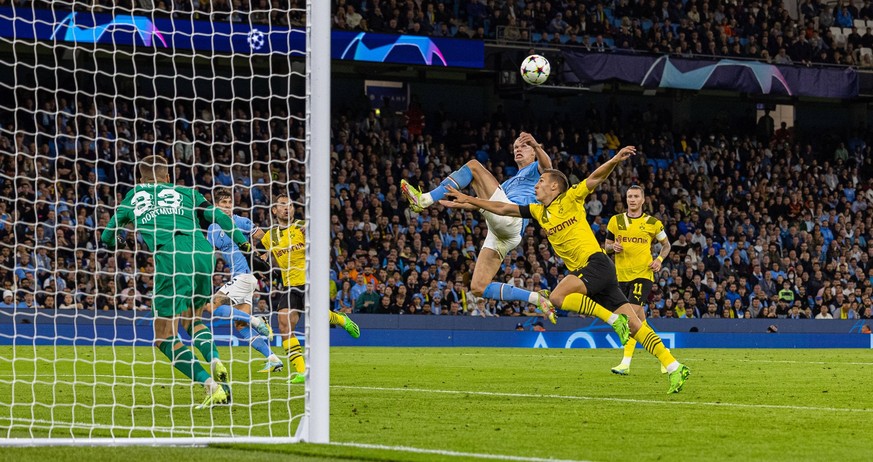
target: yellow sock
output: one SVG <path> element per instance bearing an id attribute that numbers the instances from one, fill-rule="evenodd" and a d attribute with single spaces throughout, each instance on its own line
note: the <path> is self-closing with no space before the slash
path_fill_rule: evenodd
<path id="1" fill-rule="evenodd" d="M 665 347 L 661 339 L 651 328 L 648 324 L 644 322 L 633 338 L 643 345 L 646 350 L 657 358 L 665 368 L 677 361 L 676 360 L 668 349 Z"/>
<path id="2" fill-rule="evenodd" d="M 283 341 L 283 347 L 289 359 L 289 363 L 293 366 L 296 372 L 301 373 L 305 372 L 305 362 L 299 340 L 293 336 Z"/>
<path id="3" fill-rule="evenodd" d="M 624 353 L 623 355 L 625 359 L 629 361 L 633 357 L 634 353 L 637 343 L 637 341 L 633 339 L 629 339 L 627 343 L 625 344 L 624 349 Z"/>
<path id="4" fill-rule="evenodd" d="M 331 311 L 329 312 L 330 318 L 330 324 L 334 325 L 338 325 L 342 327 L 346 326 L 345 325 L 345 320 L 346 318 L 337 313 Z"/>
<path id="5" fill-rule="evenodd" d="M 572 293 L 564 298 L 561 309 L 576 312 L 588 316 L 592 315 L 605 322 L 608 322 L 613 313 L 597 303 L 592 299 L 581 293 Z"/>

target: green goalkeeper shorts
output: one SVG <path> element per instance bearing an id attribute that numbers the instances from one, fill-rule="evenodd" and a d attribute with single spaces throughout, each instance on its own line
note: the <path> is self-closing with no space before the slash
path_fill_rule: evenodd
<path id="1" fill-rule="evenodd" d="M 214 250 L 203 237 L 202 242 L 198 238 L 193 242 L 187 239 L 177 239 L 169 249 L 165 247 L 154 253 L 155 267 L 153 309 L 155 316 L 164 317 L 172 317 L 183 313 L 190 308 L 198 308 L 210 301 L 212 294 L 212 275 L 214 268 Z"/>

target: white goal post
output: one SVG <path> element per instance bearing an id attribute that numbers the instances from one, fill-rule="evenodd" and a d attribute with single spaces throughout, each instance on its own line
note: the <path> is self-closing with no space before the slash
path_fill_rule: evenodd
<path id="1" fill-rule="evenodd" d="M 329 443 L 330 355 L 329 351 L 331 1 L 306 0 L 305 9 L 257 10 L 255 0 L 248 11 L 205 11 L 182 11 L 145 10 L 138 1 L 62 0 L 51 2 L 14 2 L 0 9 L 0 207 L 0 277 L 0 295 L 12 292 L 11 308 L 0 304 L 0 446 L 197 445 L 224 443 Z M 286 193 L 305 222 L 306 278 L 301 322 L 293 330 L 303 347 L 306 384 L 290 384 L 291 367 L 279 337 L 269 348 L 282 359 L 284 371 L 259 375 L 265 360 L 233 320 L 203 317 L 229 375 L 230 404 L 199 409 L 204 389 L 189 377 L 154 345 L 153 311 L 155 280 L 161 269 L 135 232 L 122 231 L 133 250 L 105 248 L 99 237 L 124 196 L 137 184 L 137 161 L 150 154 L 167 157 L 174 184 L 191 187 L 212 202 L 215 190 L 231 190 L 236 212 L 264 230 L 277 226 L 272 200 Z M 275 271 L 260 281 L 251 308 L 279 329 L 272 311 L 280 278 Z M 210 377 L 219 377 L 206 345 L 180 329 L 178 337 Z M 216 288 L 230 280 L 228 265 L 219 259 L 211 283 Z"/>

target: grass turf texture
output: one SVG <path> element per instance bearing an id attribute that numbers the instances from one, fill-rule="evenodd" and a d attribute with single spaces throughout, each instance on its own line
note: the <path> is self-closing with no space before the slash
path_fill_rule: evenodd
<path id="1" fill-rule="evenodd" d="M 250 446 L 231 445 L 198 450 L 188 448 L 160 449 L 161 459 L 214 460 L 250 460 L 239 455 L 241 449 L 262 459 L 265 451 L 292 454 L 300 460 L 336 459 L 397 460 L 471 459 L 478 455 L 585 460 L 659 460 L 669 457 L 691 460 L 866 460 L 869 456 L 869 425 L 873 420 L 873 401 L 867 391 L 873 365 L 871 350 L 680 350 L 675 353 L 692 368 L 692 377 L 680 395 L 665 395 L 668 383 L 654 359 L 639 349 L 628 377 L 613 376 L 608 369 L 619 362 L 621 350 L 434 349 L 333 348 L 332 352 L 331 433 L 332 441 L 423 449 L 434 452 L 418 453 L 388 449 L 314 445 Z M 99 381 L 112 383 L 112 374 L 138 379 L 116 379 L 115 394 L 127 406 L 95 408 L 92 419 L 102 427 L 90 430 L 91 410 L 79 405 L 74 419 L 65 406 L 10 407 L 11 385 L 0 382 L 0 431 L 3 436 L 27 436 L 20 424 L 35 420 L 78 421 L 78 426 L 54 432 L 53 436 L 68 436 L 70 432 L 106 436 L 114 414 L 116 425 L 131 426 L 132 413 L 138 426 L 150 423 L 154 411 L 159 426 L 170 427 L 170 415 L 178 426 L 190 426 L 192 415 L 199 435 L 210 432 L 244 434 L 249 421 L 264 424 L 268 415 L 287 421 L 289 413 L 299 414 L 303 401 L 284 398 L 301 395 L 303 387 L 288 386 L 283 379 L 261 380 L 253 387 L 234 386 L 234 406 L 200 414 L 190 407 L 202 398 L 201 390 L 182 385 L 146 386 L 153 381 L 169 383 L 169 365 L 159 364 L 153 374 L 149 365 L 117 366 L 112 356 L 129 362 L 134 348 L 78 348 L 80 358 L 99 363 L 70 361 L 76 356 L 70 346 L 57 349 L 58 361 L 40 360 L 37 375 L 31 361 L 15 361 L 18 377 L 52 382 L 52 375 L 71 376 L 74 365 L 80 380 L 92 382 L 95 368 Z M 6 449 L 0 459 L 27 460 L 153 460 L 140 448 L 52 448 Z M 78 402 L 106 401 L 111 385 L 54 386 L 57 403 L 72 403 L 74 388 Z M 12 349 L 0 347 L 0 381 L 10 380 Z M 289 433 L 288 424 L 255 426 L 251 434 Z M 241 361 L 232 364 L 232 380 L 245 381 L 251 368 Z M 15 403 L 31 398 L 29 383 L 16 386 Z M 37 384 L 37 395 L 44 404 L 51 398 L 52 385 Z M 148 348 L 137 348 L 138 362 L 153 357 Z M 17 358 L 32 357 L 34 348 L 19 348 Z M 52 349 L 37 348 L 40 358 L 55 358 Z M 233 349 L 235 359 L 250 357 L 246 349 Z M 147 405 L 152 401 L 160 405 L 176 403 L 175 410 Z M 246 406 L 253 400 L 266 402 L 271 395 L 270 405 Z M 43 422 L 32 433 L 46 435 Z M 10 416 L 19 419 L 9 432 Z"/>

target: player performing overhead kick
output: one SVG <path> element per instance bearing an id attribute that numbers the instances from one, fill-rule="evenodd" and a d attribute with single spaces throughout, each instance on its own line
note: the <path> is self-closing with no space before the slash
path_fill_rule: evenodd
<path id="1" fill-rule="evenodd" d="M 636 153 L 634 147 L 625 147 L 611 159 L 599 167 L 585 180 L 571 188 L 566 176 L 558 170 L 546 170 L 535 187 L 537 203 L 518 205 L 467 196 L 450 187 L 446 187 L 451 201 L 441 200 L 443 206 L 467 209 L 481 208 L 499 215 L 533 218 L 547 231 L 548 238 L 558 256 L 563 259 L 570 273 L 557 286 L 550 297 L 556 307 L 586 315 L 593 315 L 613 326 L 623 344 L 627 343 L 629 333 L 663 364 L 669 374 L 670 386 L 667 393 L 679 393 L 690 374 L 689 369 L 677 361 L 663 344 L 659 336 L 646 324 L 641 321 L 619 287 L 614 265 L 601 248 L 586 218 L 584 200 L 612 171 L 622 161 Z"/>
<path id="2" fill-rule="evenodd" d="M 536 201 L 534 188 L 542 172 L 552 167 L 550 157 L 529 133 L 522 132 L 513 144 L 514 158 L 519 170 L 517 174 L 507 180 L 501 185 L 489 171 L 476 160 L 472 160 L 443 180 L 438 187 L 427 193 L 422 193 L 405 180 L 401 180 L 401 189 L 415 211 L 419 212 L 445 197 L 448 187 L 459 189 L 471 186 L 478 197 L 509 204 L 525 204 Z M 476 260 L 471 282 L 471 290 L 475 296 L 500 300 L 528 302 L 535 305 L 552 323 L 556 322 L 554 307 L 548 297 L 548 291 L 533 292 L 507 284 L 493 281 L 506 255 L 519 244 L 528 220 L 516 217 L 501 216 L 483 209 L 481 212 L 486 220 L 488 231 L 484 242 Z"/>

